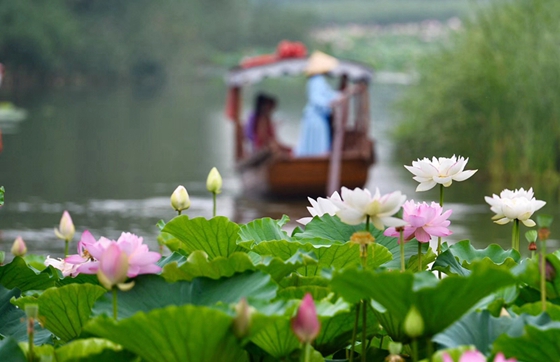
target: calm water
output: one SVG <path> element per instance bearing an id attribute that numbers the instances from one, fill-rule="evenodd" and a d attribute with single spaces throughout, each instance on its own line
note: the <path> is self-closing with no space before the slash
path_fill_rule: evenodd
<path id="1" fill-rule="evenodd" d="M 211 217 L 212 200 L 205 188 L 206 173 L 215 165 L 224 178 L 224 190 L 218 199 L 218 213 L 241 223 L 260 217 L 279 218 L 286 213 L 293 222 L 306 214 L 307 201 L 287 202 L 257 200 L 245 196 L 233 168 L 233 126 L 222 114 L 226 90 L 221 78 L 210 80 L 172 83 L 162 90 L 148 95 L 127 87 L 92 91 L 52 90 L 39 92 L 15 99 L 0 91 L 0 100 L 10 100 L 29 111 L 28 119 L 17 124 L 0 124 L 4 134 L 4 152 L 0 155 L 1 183 L 6 189 L 6 204 L 0 211 L 0 250 L 8 251 L 14 239 L 19 235 L 23 237 L 31 252 L 60 255 L 63 243 L 52 234 L 64 210 L 69 210 L 79 233 L 87 228 L 96 236 L 117 238 L 123 230 L 137 233 L 155 248 L 158 231 L 155 225 L 159 219 L 170 220 L 175 214 L 169 204 L 169 197 L 177 185 L 182 184 L 188 189 L 192 203 L 187 215 Z M 383 193 L 401 189 L 410 198 L 418 200 L 434 200 L 439 197 L 436 190 L 420 194 L 414 192 L 416 184 L 400 162 L 393 161 L 393 148 L 389 136 L 395 122 L 389 106 L 404 88 L 399 85 L 375 84 L 371 87 L 372 101 L 372 134 L 377 139 L 378 163 L 371 170 L 367 188 L 379 187 Z M 489 190 L 483 185 L 476 183 L 476 174 L 473 180 L 453 185 L 446 194 L 446 207 L 453 208 L 451 242 L 468 238 L 481 247 L 492 241 L 509 245 L 511 226 L 492 225 L 489 208 L 482 197 L 501 190 Z M 299 119 L 305 100 L 303 79 L 286 79 L 266 82 L 258 87 L 280 96 L 277 115 L 279 137 L 286 143 L 296 144 Z M 257 87 L 246 91 L 247 109 Z M 556 214 L 557 206 L 548 204 L 545 211 Z"/>

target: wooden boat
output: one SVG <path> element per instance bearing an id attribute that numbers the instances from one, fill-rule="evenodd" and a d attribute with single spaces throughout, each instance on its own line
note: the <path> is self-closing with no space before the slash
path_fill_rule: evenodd
<path id="1" fill-rule="evenodd" d="M 330 195 L 342 186 L 350 188 L 363 187 L 367 180 L 368 170 L 375 160 L 373 140 L 368 137 L 370 120 L 368 86 L 373 76 L 373 70 L 363 64 L 339 59 L 339 65 L 327 75 L 340 78 L 340 90 L 343 91 L 353 83 L 359 91 L 345 97 L 333 110 L 333 121 L 334 125 L 332 151 L 328 156 L 298 158 L 277 154 L 269 150 L 253 153 L 248 152 L 241 116 L 242 112 L 242 87 L 260 82 L 267 77 L 293 76 L 303 74 L 307 61 L 307 57 L 281 58 L 265 57 L 265 62 L 254 62 L 233 68 L 227 74 L 225 79 L 228 87 L 227 115 L 235 123 L 235 158 L 237 171 L 241 173 L 244 188 L 252 194 L 256 194 L 275 197 L 316 196 Z"/>

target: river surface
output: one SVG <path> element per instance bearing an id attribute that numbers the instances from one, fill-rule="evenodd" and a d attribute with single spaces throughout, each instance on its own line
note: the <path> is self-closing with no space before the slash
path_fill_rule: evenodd
<path id="1" fill-rule="evenodd" d="M 192 217 L 212 217 L 212 199 L 205 187 L 206 175 L 216 165 L 224 179 L 223 193 L 218 196 L 218 213 L 242 224 L 260 217 L 280 218 L 285 213 L 291 220 L 286 229 L 294 229 L 296 219 L 307 215 L 307 200 L 289 201 L 272 201 L 258 200 L 242 192 L 242 187 L 233 167 L 233 127 L 223 113 L 226 89 L 221 77 L 184 82 L 170 81 L 165 88 L 151 92 L 125 87 L 90 90 L 43 90 L 15 98 L 0 92 L 0 101 L 11 101 L 28 111 L 28 118 L 18 123 L 0 123 L 4 138 L 4 150 L 0 157 L 0 184 L 6 187 L 6 203 L 0 210 L 0 249 L 8 252 L 14 239 L 21 234 L 31 253 L 61 256 L 64 244 L 52 233 L 65 209 L 71 213 L 77 230 L 72 250 L 82 231 L 88 229 L 97 237 L 117 238 L 125 230 L 141 235 L 151 247 L 156 248 L 158 231 L 156 224 L 160 219 L 169 220 L 175 216 L 168 199 L 178 184 L 185 185 L 193 203 L 187 214 Z M 396 121 L 390 105 L 404 89 L 404 85 L 374 83 L 371 87 L 371 134 L 376 140 L 378 163 L 371 168 L 367 189 L 379 187 L 383 193 L 399 190 L 415 200 L 438 200 L 438 188 L 422 193 L 415 193 L 416 183 L 401 161 L 394 161 L 391 133 Z M 511 225 L 499 226 L 491 222 L 492 213 L 482 197 L 501 190 L 490 190 L 478 181 L 476 175 L 471 180 L 453 184 L 445 193 L 445 207 L 453 208 L 450 242 L 471 239 L 478 248 L 495 241 L 505 246 L 510 245 Z M 246 113 L 250 107 L 251 99 L 257 90 L 267 90 L 280 98 L 276 114 L 278 135 L 286 143 L 294 145 L 297 140 L 301 111 L 305 103 L 304 78 L 291 78 L 264 82 L 245 91 Z M 557 205 L 549 203 L 543 210 L 559 218 Z M 555 247 L 559 244 L 554 239 L 551 244 Z M 522 248 L 528 245 L 522 240 Z"/>

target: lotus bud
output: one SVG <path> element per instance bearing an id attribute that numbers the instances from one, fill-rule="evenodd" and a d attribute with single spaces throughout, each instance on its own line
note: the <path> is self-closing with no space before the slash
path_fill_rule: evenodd
<path id="1" fill-rule="evenodd" d="M 390 341 L 389 344 L 388 348 L 390 353 L 390 355 L 385 358 L 385 362 L 402 362 L 406 361 L 399 355 L 402 351 L 402 343 L 394 342 Z"/>
<path id="2" fill-rule="evenodd" d="M 64 212 L 60 221 L 59 227 L 58 229 L 54 228 L 55 235 L 62 240 L 71 241 L 75 233 L 75 228 L 70 215 L 68 211 L 64 211 Z"/>
<path id="3" fill-rule="evenodd" d="M 246 337 L 249 333 L 252 323 L 252 314 L 254 313 L 254 309 L 248 304 L 245 298 L 242 298 L 239 302 L 235 307 L 236 315 L 233 322 L 233 331 L 235 336 L 240 339 Z"/>
<path id="4" fill-rule="evenodd" d="M 26 253 L 27 252 L 27 248 L 25 243 L 21 236 L 18 236 L 15 240 L 13 244 L 11 249 L 11 253 L 15 256 L 23 257 Z"/>
<path id="5" fill-rule="evenodd" d="M 4 251 L 0 251 L 0 266 L 3 265 L 3 264 L 5 260 L 5 253 Z"/>
<path id="6" fill-rule="evenodd" d="M 306 293 L 298 309 L 296 316 L 291 321 L 292 330 L 301 343 L 307 344 L 308 343 L 312 343 L 317 337 L 320 331 L 321 325 L 317 315 L 315 305 L 311 294 Z"/>
<path id="7" fill-rule="evenodd" d="M 538 233 L 539 240 L 543 241 L 548 240 L 548 239 L 550 235 L 550 227 L 554 218 L 550 215 L 538 215 L 537 218 L 537 224 L 539 228 Z"/>
<path id="8" fill-rule="evenodd" d="M 208 175 L 206 184 L 207 190 L 213 193 L 217 194 L 221 193 L 222 183 L 222 178 L 216 167 L 213 167 L 209 173 Z"/>
<path id="9" fill-rule="evenodd" d="M 404 330 L 407 335 L 412 338 L 417 338 L 423 335 L 424 329 L 424 322 L 422 317 L 420 313 L 416 307 L 413 304 L 411 308 L 408 312 L 405 318 L 404 323 Z"/>
<path id="10" fill-rule="evenodd" d="M 191 203 L 188 193 L 184 186 L 180 185 L 175 190 L 171 196 L 171 205 L 173 209 L 179 212 L 186 210 L 190 207 Z"/>

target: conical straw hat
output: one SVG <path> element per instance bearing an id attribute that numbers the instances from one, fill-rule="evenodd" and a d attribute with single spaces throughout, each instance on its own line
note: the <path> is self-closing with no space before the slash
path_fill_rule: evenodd
<path id="1" fill-rule="evenodd" d="M 313 75 L 326 73 L 332 70 L 337 67 L 339 63 L 337 59 L 331 56 L 319 51 L 315 51 L 310 57 L 307 64 L 305 68 L 305 73 L 308 75 Z"/>

